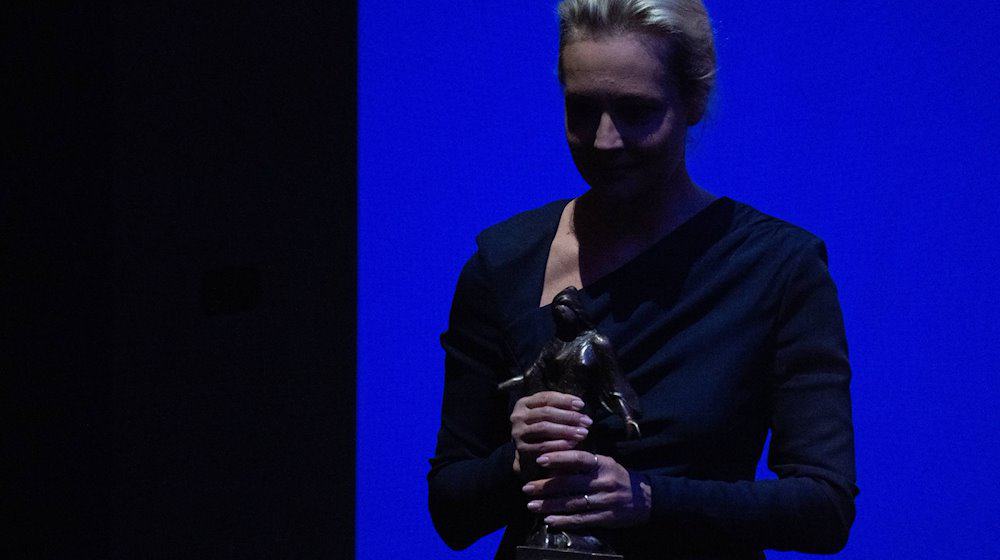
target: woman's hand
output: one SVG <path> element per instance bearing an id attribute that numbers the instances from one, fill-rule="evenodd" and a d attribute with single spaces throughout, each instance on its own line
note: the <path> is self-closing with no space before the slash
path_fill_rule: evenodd
<path id="1" fill-rule="evenodd" d="M 529 482 L 522 489 L 529 498 L 528 510 L 545 515 L 544 521 L 554 529 L 563 529 L 573 527 L 628 527 L 648 522 L 652 505 L 651 488 L 647 477 L 641 473 L 628 471 L 611 457 L 601 456 L 585 451 L 571 450 L 545 453 L 537 459 L 538 464 L 548 468 L 557 474 L 551 478 Z"/>
<path id="2" fill-rule="evenodd" d="M 512 436 L 516 447 L 513 470 L 520 475 L 522 461 L 533 461 L 545 452 L 573 450 L 588 434 L 587 427 L 593 423 L 589 417 L 579 412 L 585 404 L 577 396 L 551 391 L 542 391 L 517 400 L 510 418 L 512 426 Z"/>

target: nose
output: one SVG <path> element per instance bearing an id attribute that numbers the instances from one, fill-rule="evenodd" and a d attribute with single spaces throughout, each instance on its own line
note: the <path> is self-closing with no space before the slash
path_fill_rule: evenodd
<path id="1" fill-rule="evenodd" d="M 594 148 L 604 150 L 609 150 L 622 148 L 623 144 L 621 136 L 614 122 L 609 113 L 603 112 L 601 116 L 596 133 L 594 143 Z"/>

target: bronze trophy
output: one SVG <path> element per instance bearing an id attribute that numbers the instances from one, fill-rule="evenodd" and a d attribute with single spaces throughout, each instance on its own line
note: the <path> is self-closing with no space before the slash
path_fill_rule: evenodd
<path id="1" fill-rule="evenodd" d="M 555 296 L 551 307 L 556 327 L 556 336 L 544 347 L 535 361 L 524 374 L 512 378 L 498 385 L 501 390 L 521 389 L 526 396 L 541 391 L 556 391 L 580 397 L 587 404 L 584 413 L 591 414 L 592 403 L 598 403 L 611 414 L 616 414 L 624 421 L 628 439 L 639 438 L 637 395 L 623 375 L 613 348 L 609 340 L 596 331 L 583 310 L 576 288 L 568 287 Z M 517 560 L 624 559 L 593 534 L 550 530 L 539 514 L 525 544 L 517 547 Z M 524 461 L 521 465 L 522 476 L 527 480 L 546 478 L 545 469 L 533 461 Z M 585 439 L 576 449 L 592 451 Z"/>

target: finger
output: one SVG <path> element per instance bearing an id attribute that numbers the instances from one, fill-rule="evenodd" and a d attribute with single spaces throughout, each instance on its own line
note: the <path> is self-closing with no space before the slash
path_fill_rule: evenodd
<path id="1" fill-rule="evenodd" d="M 577 475 L 560 476 L 532 481 L 522 486 L 522 491 L 531 498 L 540 498 L 560 496 L 579 496 L 596 493 L 600 491 L 595 479 L 592 474 L 579 474 Z"/>
<path id="2" fill-rule="evenodd" d="M 569 496 L 532 500 L 527 504 L 527 508 L 534 513 L 549 514 L 569 514 L 586 512 L 602 509 L 600 504 L 598 495 L 580 495 L 576 496 Z"/>
<path id="3" fill-rule="evenodd" d="M 570 426 L 545 421 L 524 426 L 523 430 L 520 430 L 520 439 L 527 443 L 539 443 L 550 440 L 567 440 L 579 442 L 586 438 L 589 432 L 586 428 Z"/>
<path id="4" fill-rule="evenodd" d="M 537 462 L 538 464 L 548 468 L 561 471 L 582 473 L 591 472 L 599 470 L 601 463 L 599 457 L 595 454 L 587 451 L 575 450 L 569 451 L 557 451 L 544 454 L 538 457 Z"/>
<path id="5" fill-rule="evenodd" d="M 593 424 L 592 419 L 588 416 L 579 412 L 562 409 L 550 406 L 544 406 L 542 407 L 528 409 L 522 417 L 523 421 L 527 424 L 531 424 L 546 421 L 567 425 L 587 427 Z"/>
<path id="6" fill-rule="evenodd" d="M 578 396 L 552 391 L 542 391 L 521 399 L 528 408 L 537 408 L 546 406 L 550 406 L 567 410 L 579 410 L 584 407 L 584 403 Z"/>
<path id="7" fill-rule="evenodd" d="M 527 443 L 523 443 L 518 446 L 518 450 L 536 456 L 546 453 L 556 451 L 562 451 L 574 449 L 580 442 L 576 440 L 563 440 L 548 440 L 533 444 Z"/>
<path id="8" fill-rule="evenodd" d="M 562 529 L 578 527 L 591 527 L 610 526 L 614 515 L 610 510 L 603 510 L 601 511 L 594 511 L 564 515 L 549 515 L 544 518 L 544 522 L 554 529 Z"/>

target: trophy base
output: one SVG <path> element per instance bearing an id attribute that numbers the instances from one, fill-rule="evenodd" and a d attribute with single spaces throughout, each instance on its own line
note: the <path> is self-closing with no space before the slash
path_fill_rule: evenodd
<path id="1" fill-rule="evenodd" d="M 584 551 L 550 548 L 545 548 L 529 546 L 517 546 L 516 560 L 624 560 L 624 557 L 618 554 Z"/>

